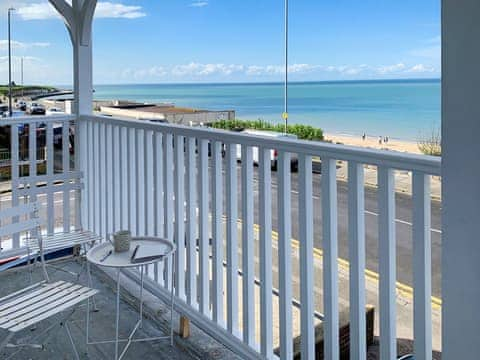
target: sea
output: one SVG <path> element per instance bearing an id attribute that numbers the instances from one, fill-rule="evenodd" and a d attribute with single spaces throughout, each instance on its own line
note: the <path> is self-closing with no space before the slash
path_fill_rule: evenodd
<path id="1" fill-rule="evenodd" d="M 288 93 L 288 123 L 300 123 L 322 128 L 327 133 L 341 135 L 359 136 L 364 133 L 371 136 L 385 136 L 402 140 L 416 141 L 440 130 L 440 116 L 441 96 L 439 79 L 417 80 L 326 81 L 322 82 L 289 82 Z M 95 100 L 119 99 L 153 103 L 173 103 L 178 106 L 212 110 L 235 110 L 237 119 L 248 120 L 260 119 L 276 123 L 283 122 L 282 115 L 284 107 L 284 88 L 282 83 L 196 83 L 192 84 L 149 84 L 127 85 L 95 85 Z"/>

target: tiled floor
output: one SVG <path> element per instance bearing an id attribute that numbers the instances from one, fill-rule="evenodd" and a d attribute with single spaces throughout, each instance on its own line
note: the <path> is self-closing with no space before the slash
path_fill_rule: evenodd
<path id="1" fill-rule="evenodd" d="M 99 311 L 91 313 L 91 320 L 90 339 L 101 340 L 113 339 L 115 335 L 115 295 L 111 288 L 112 283 L 105 280 L 105 275 L 101 276 L 93 273 L 93 287 L 100 290 L 96 300 Z M 124 359 L 139 359 L 143 360 L 154 359 L 193 359 L 205 357 L 192 350 L 192 345 L 183 346 L 186 341 L 176 336 L 174 346 L 170 346 L 169 339 L 152 342 L 138 342 L 131 345 Z M 64 359 L 75 359 L 66 332 L 57 326 L 46 341 L 44 350 L 26 348 L 13 357 L 16 359 L 43 359 L 47 360 Z M 77 345 L 81 359 L 114 359 L 114 344 L 91 345 L 87 347 L 85 343 L 86 304 L 82 304 L 72 317 L 71 331 Z M 0 297 L 7 295 L 30 284 L 28 273 L 24 270 L 10 270 L 6 272 L 0 273 Z M 135 308 L 128 303 L 122 297 L 121 304 L 121 337 L 128 337 L 130 331 L 138 321 L 138 313 Z M 143 328 L 138 330 L 137 334 L 142 337 L 163 336 L 168 330 L 168 326 L 159 326 L 158 321 L 144 318 Z M 42 323 L 35 329 L 26 332 L 20 333 L 16 340 L 26 340 L 38 334 L 49 323 Z M 56 281 L 60 279 L 70 281 L 74 280 L 69 274 L 59 271 L 49 271 L 52 279 Z M 70 261 L 65 265 L 71 270 L 77 271 L 81 268 L 78 263 Z M 0 352 L 0 359 L 6 358 L 13 351 L 8 349 Z M 34 280 L 43 280 L 39 277 L 41 273 L 39 267 L 34 274 Z M 0 336 L 0 342 L 6 334 L 2 332 Z"/>

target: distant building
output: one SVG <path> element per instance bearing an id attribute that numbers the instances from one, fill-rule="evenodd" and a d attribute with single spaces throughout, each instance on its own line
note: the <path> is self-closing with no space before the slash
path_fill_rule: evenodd
<path id="1" fill-rule="evenodd" d="M 235 120 L 235 110 L 225 110 L 219 111 L 195 109 L 191 108 L 177 107 L 173 104 L 168 103 L 158 104 L 146 104 L 123 101 L 114 101 L 113 103 L 107 104 L 100 104 L 98 107 L 101 113 L 105 115 L 135 118 L 136 119 L 170 123 L 191 126 L 205 125 L 222 120 Z"/>

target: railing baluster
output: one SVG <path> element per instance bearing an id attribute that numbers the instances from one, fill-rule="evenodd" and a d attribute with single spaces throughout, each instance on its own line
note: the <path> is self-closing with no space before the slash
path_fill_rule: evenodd
<path id="1" fill-rule="evenodd" d="M 428 360 L 432 359 L 432 330 L 431 307 L 431 232 L 430 234 L 431 222 L 430 176 L 420 172 L 413 172 L 413 250 L 413 274 L 414 296 L 414 351 L 415 359 L 422 360 Z"/>
<path id="2" fill-rule="evenodd" d="M 308 155 L 299 155 L 299 181 L 298 185 L 299 193 L 299 221 L 300 249 L 300 281 L 301 289 L 300 293 L 301 311 L 301 355 L 302 359 L 315 359 L 314 301 L 314 273 L 313 252 L 314 248 L 313 239 L 313 202 L 312 179 L 312 157 Z"/>
<path id="3" fill-rule="evenodd" d="M 47 175 L 51 177 L 54 173 L 54 154 L 53 123 L 49 121 L 46 125 L 46 135 L 47 157 Z M 54 233 L 54 222 L 55 218 L 54 209 L 54 193 L 50 191 L 47 194 L 47 233 Z M 52 184 L 47 184 L 50 186 Z"/>
<path id="4" fill-rule="evenodd" d="M 101 223 L 100 214 L 100 171 L 101 171 L 99 163 L 100 155 L 99 148 L 100 138 L 100 134 L 99 130 L 101 125 L 97 122 L 93 124 L 93 150 L 91 156 L 93 160 L 94 164 L 93 168 L 94 168 L 93 176 L 94 178 L 94 195 L 94 209 L 93 213 L 94 231 L 99 234 L 101 234 L 100 227 L 100 221 Z"/>
<path id="5" fill-rule="evenodd" d="M 181 299 L 185 299 L 185 209 L 184 205 L 185 193 L 185 185 L 184 181 L 185 173 L 184 160 L 185 144 L 183 136 L 176 136 L 175 139 L 175 240 L 177 248 L 176 253 L 176 259 L 175 264 L 176 268 L 175 272 L 176 296 Z"/>
<path id="6" fill-rule="evenodd" d="M 122 194 L 121 189 L 122 176 L 121 167 L 120 146 L 121 140 L 120 138 L 121 134 L 121 130 L 118 126 L 114 126 L 113 129 L 113 187 L 114 187 L 112 204 L 114 213 L 112 227 L 113 232 L 117 231 L 121 229 L 121 198 Z"/>
<path id="7" fill-rule="evenodd" d="M 255 273 L 254 264 L 254 246 L 253 211 L 253 148 L 248 146 L 243 146 L 242 149 L 242 258 L 243 284 L 242 288 L 243 292 L 243 341 L 253 347 L 255 339 L 255 308 L 254 299 L 255 301 L 254 286 Z"/>
<path id="8" fill-rule="evenodd" d="M 146 165 L 145 166 L 145 190 L 146 206 L 145 210 L 146 230 L 146 235 L 153 236 L 155 231 L 155 227 L 154 196 L 154 164 L 153 141 L 153 131 L 149 130 L 145 130 L 145 134 L 144 149 Z"/>
<path id="9" fill-rule="evenodd" d="M 273 358 L 273 319 L 272 296 L 272 214 L 271 177 L 271 150 L 266 148 L 259 148 L 259 212 L 260 234 L 260 273 L 261 289 L 260 298 L 261 310 L 260 314 L 261 318 L 260 324 L 261 344 L 261 354 L 267 359 Z"/>
<path id="10" fill-rule="evenodd" d="M 227 247 L 227 328 L 230 333 L 238 336 L 238 229 L 237 225 L 238 215 L 238 203 L 237 194 L 238 190 L 237 181 L 237 144 L 228 144 L 226 153 L 227 159 L 226 185 L 227 207 L 227 235 L 226 239 Z"/>
<path id="11" fill-rule="evenodd" d="M 127 229 L 129 225 L 129 196 L 128 169 L 129 151 L 128 140 L 128 136 L 129 130 L 125 127 L 121 127 L 120 132 L 121 139 L 120 140 L 120 149 L 121 159 L 120 163 L 121 179 L 120 187 L 121 187 L 120 205 L 121 219 L 121 225 L 120 229 Z"/>
<path id="12" fill-rule="evenodd" d="M 69 131 L 70 121 L 62 121 L 62 154 L 63 172 L 67 174 L 70 170 L 70 153 L 69 144 L 70 146 Z M 66 187 L 63 192 L 63 231 L 66 232 L 70 231 L 70 195 L 71 193 L 68 187 Z M 71 182 L 68 179 L 66 182 L 67 183 Z"/>
<path id="13" fill-rule="evenodd" d="M 350 265 L 349 269 L 350 283 L 350 358 L 353 360 L 366 360 L 366 349 L 365 286 L 365 237 L 364 172 L 363 165 L 350 161 L 348 165 L 348 229 Z"/>
<path id="14" fill-rule="evenodd" d="M 87 163 L 88 155 L 87 145 L 89 141 L 87 131 L 87 120 L 79 120 L 77 115 L 74 125 L 74 137 L 73 144 L 74 148 L 75 170 L 84 172 L 83 179 L 79 179 L 76 183 L 83 185 L 83 188 L 75 191 L 75 206 L 76 210 L 75 215 L 75 229 L 89 229 L 90 224 L 88 222 L 89 196 L 88 181 L 84 180 L 91 175 L 89 175 L 89 168 Z"/>
<path id="15" fill-rule="evenodd" d="M 293 356 L 292 309 L 292 275 L 291 252 L 291 176 L 290 172 L 291 162 L 291 154 L 280 150 L 278 158 L 278 168 L 277 175 L 278 187 L 277 191 L 278 201 L 278 229 L 279 235 L 278 239 L 279 285 L 279 311 L 280 333 L 280 359 L 291 359 Z"/>
<path id="16" fill-rule="evenodd" d="M 161 132 L 155 132 L 154 137 L 154 159 L 155 189 L 155 232 L 156 236 L 164 237 L 164 213 L 163 208 L 165 203 L 164 198 L 164 184 L 163 167 L 164 161 L 163 157 L 164 155 L 162 139 L 163 137 Z M 154 275 L 155 281 L 161 285 L 163 285 L 163 277 L 164 269 L 163 262 L 155 264 L 155 270 Z"/>
<path id="17" fill-rule="evenodd" d="M 136 151 L 136 130 L 133 128 L 128 129 L 128 171 L 129 201 L 129 226 L 132 234 L 137 235 L 136 231 L 137 227 L 136 218 L 136 181 L 136 164 L 137 160 Z"/>
<path id="18" fill-rule="evenodd" d="M 169 241 L 174 241 L 173 206 L 173 177 L 170 175 L 173 174 L 173 137 L 171 133 L 165 133 L 163 137 L 164 153 L 164 163 L 163 161 L 164 169 L 163 173 L 164 175 L 164 228 L 165 226 L 164 235 Z M 174 275 L 167 270 L 165 279 L 167 288 L 170 289 L 171 285 L 170 276 Z"/>
<path id="19" fill-rule="evenodd" d="M 18 206 L 19 204 L 18 190 L 19 170 L 19 144 L 18 129 L 18 125 L 14 124 L 10 126 L 12 150 L 11 151 L 11 167 L 12 189 L 12 207 Z M 12 247 L 16 248 L 20 247 L 20 243 L 19 234 L 14 234 L 12 241 Z M 11 220 L 15 223 L 19 221 L 18 217 L 15 217 Z"/>
<path id="20" fill-rule="evenodd" d="M 29 176 L 31 177 L 37 175 L 37 123 L 32 121 L 29 125 Z M 38 199 L 34 191 L 31 195 L 29 200 L 34 202 Z M 37 183 L 30 183 L 29 185 L 31 189 L 35 189 L 37 187 Z"/>
<path id="21" fill-rule="evenodd" d="M 223 232 L 223 193 L 222 154 L 222 143 L 216 142 L 212 144 L 213 152 L 213 158 L 214 162 L 213 167 L 213 189 L 212 193 L 213 213 L 213 226 L 212 233 L 213 249 L 212 247 L 213 257 L 212 261 L 213 269 L 213 291 L 212 295 L 213 307 L 213 320 L 222 326 L 224 325 L 223 299 L 223 286 L 224 274 L 223 257 L 224 259 L 223 246 L 224 241 Z"/>
<path id="22" fill-rule="evenodd" d="M 323 240 L 323 246 L 324 254 L 323 258 L 324 284 L 324 310 L 325 316 L 324 321 L 325 347 L 324 352 L 327 359 L 339 359 L 339 340 L 338 336 L 339 326 L 338 301 L 338 269 L 337 218 L 337 195 L 336 172 L 336 160 L 322 157 L 322 175 L 321 180 Z"/>
<path id="23" fill-rule="evenodd" d="M 136 204 L 137 226 L 137 234 L 141 236 L 145 236 L 146 225 L 145 212 L 145 151 L 144 145 L 145 135 L 145 131 L 143 130 L 137 129 L 136 134 L 137 162 L 136 171 L 136 182 L 137 194 L 136 192 L 137 200 Z"/>
<path id="24" fill-rule="evenodd" d="M 94 132 L 94 127 L 96 127 L 96 123 L 88 122 L 87 127 L 87 136 L 88 140 L 87 149 L 87 159 L 88 177 L 86 181 L 88 188 L 88 207 L 89 205 L 88 214 L 88 229 L 92 231 L 96 231 L 95 224 L 95 205 L 96 207 L 95 198 L 95 184 L 96 180 L 95 175 L 95 170 L 94 155 L 93 157 L 95 143 Z"/>
<path id="25" fill-rule="evenodd" d="M 196 180 L 197 176 L 196 166 L 197 168 L 196 155 L 196 138 L 188 138 L 187 161 L 187 274 L 187 303 L 195 308 L 198 308 L 197 293 L 197 223 L 197 198 L 196 200 L 197 184 Z"/>
<path id="26" fill-rule="evenodd" d="M 199 249 L 200 267 L 199 271 L 200 283 L 199 289 L 200 303 L 200 311 L 204 314 L 208 316 L 210 315 L 209 306 L 209 292 L 210 288 L 209 284 L 210 280 L 209 265 L 209 195 L 208 170 L 209 166 L 208 161 L 208 140 L 201 139 L 199 146 L 199 167 L 198 165 L 200 182 L 199 223 Z"/>
<path id="27" fill-rule="evenodd" d="M 396 359 L 396 259 L 395 226 L 395 202 L 394 173 L 392 169 L 384 167 L 378 167 L 378 195 L 379 215 L 378 219 L 379 233 L 379 263 L 380 283 L 379 288 L 380 296 L 380 359 Z"/>
<path id="28" fill-rule="evenodd" d="M 99 137 L 100 135 L 99 144 L 99 151 L 96 155 L 100 157 L 99 165 L 99 169 L 98 176 L 100 180 L 99 200 L 100 212 L 100 218 L 99 231 L 101 236 L 106 236 L 107 232 L 106 224 L 107 222 L 107 186 L 106 163 L 106 124 L 100 122 Z"/>
<path id="29" fill-rule="evenodd" d="M 163 186 L 164 182 L 163 171 L 163 155 L 162 132 L 154 132 L 154 170 L 155 184 L 154 182 L 155 190 L 155 232 L 156 236 L 164 237 L 164 214 L 163 210 L 164 202 L 164 195 Z"/>
<path id="30" fill-rule="evenodd" d="M 107 234 L 112 233 L 113 231 L 113 225 L 114 215 L 113 204 L 114 190 L 115 192 L 113 181 L 114 172 L 113 163 L 113 130 L 111 124 L 107 124 L 105 131 L 105 138 L 106 136 L 105 146 L 106 150 L 105 151 L 106 170 L 105 179 L 106 184 L 105 188 L 106 204 L 106 221 L 105 230 Z"/>

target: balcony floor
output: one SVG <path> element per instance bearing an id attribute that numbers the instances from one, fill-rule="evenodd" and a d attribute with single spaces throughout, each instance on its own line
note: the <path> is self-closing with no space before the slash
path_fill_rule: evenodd
<path id="1" fill-rule="evenodd" d="M 154 342 L 146 342 L 132 343 L 124 359 L 201 359 L 213 358 L 237 359 L 238 357 L 231 353 L 221 344 L 196 328 L 192 327 L 192 336 L 188 339 L 182 339 L 178 336 L 174 335 L 174 347 L 170 346 L 168 339 Z M 100 311 L 91 313 L 90 341 L 97 340 L 113 339 L 115 335 L 115 295 L 113 291 L 114 283 L 106 274 L 96 271 L 92 267 L 93 287 L 101 291 L 96 297 L 97 306 Z M 112 359 L 114 355 L 114 344 L 89 345 L 87 355 L 85 341 L 85 325 L 86 305 L 82 304 L 72 317 L 71 330 L 81 359 Z M 51 337 L 46 341 L 44 350 L 26 348 L 16 355 L 14 359 L 74 359 L 74 355 L 66 333 L 63 329 L 55 328 Z M 157 309 L 153 318 L 144 314 L 143 328 L 137 331 L 138 337 L 165 336 L 169 330 L 169 311 L 164 304 L 162 309 Z M 132 296 L 122 289 L 120 321 L 120 337 L 128 337 L 130 331 L 135 325 L 138 319 L 138 301 Z M 0 273 L 0 297 L 7 295 L 30 284 L 28 272 L 20 268 Z M 42 322 L 35 330 L 28 332 L 21 332 L 13 341 L 21 340 L 25 342 L 47 326 L 49 322 Z M 49 268 L 49 273 L 52 280 L 74 281 L 73 277 L 67 273 Z M 61 266 L 77 273 L 81 268 L 80 264 L 70 259 Z M 34 276 L 34 281 L 42 281 L 40 267 L 37 267 Z M 0 354 L 0 358 L 4 358 L 13 351 L 4 349 Z M 178 329 L 178 315 L 174 313 L 174 332 Z M 3 332 L 0 335 L 0 341 L 7 334 Z"/>

